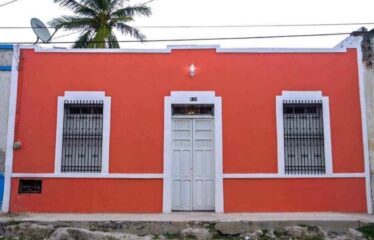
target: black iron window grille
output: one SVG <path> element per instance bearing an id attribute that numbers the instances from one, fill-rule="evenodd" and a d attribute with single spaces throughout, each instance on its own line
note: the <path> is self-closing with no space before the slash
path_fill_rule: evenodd
<path id="1" fill-rule="evenodd" d="M 203 115 L 214 116 L 214 107 L 213 105 L 197 104 L 186 105 L 184 104 L 173 104 L 172 107 L 172 114 L 173 116 L 182 115 Z"/>
<path id="2" fill-rule="evenodd" d="M 324 148 L 324 135 L 323 122 L 322 101 L 291 101 L 287 100 L 283 102 L 284 144 L 285 170 L 285 174 L 323 174 L 326 172 Z"/>
<path id="3" fill-rule="evenodd" d="M 61 171 L 64 172 L 101 172 L 102 166 L 102 154 L 103 132 L 103 101 L 77 101 L 65 100 L 64 105 L 63 132 L 62 148 Z"/>
<path id="4" fill-rule="evenodd" d="M 42 180 L 26 179 L 21 179 L 20 178 L 19 183 L 18 193 L 41 193 L 42 191 Z"/>

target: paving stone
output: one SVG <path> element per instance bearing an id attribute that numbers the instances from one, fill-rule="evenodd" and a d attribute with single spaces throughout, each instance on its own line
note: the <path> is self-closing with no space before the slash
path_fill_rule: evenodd
<path id="1" fill-rule="evenodd" d="M 213 238 L 213 234 L 209 232 L 209 230 L 208 229 L 200 228 L 188 228 L 181 231 L 181 236 L 185 238 L 192 237 L 196 238 L 198 240 L 210 240 Z"/>
<path id="2" fill-rule="evenodd" d="M 288 235 L 292 237 L 301 238 L 302 238 L 306 236 L 307 228 L 305 227 L 297 226 L 294 226 L 290 227 L 286 227 L 285 230 L 287 234 Z"/>
<path id="3" fill-rule="evenodd" d="M 86 229 L 72 228 L 59 228 L 47 239 L 50 240 L 78 240 L 76 239 L 83 240 L 152 240 L 154 237 L 150 235 L 144 236 L 138 236 L 130 234 L 114 232 L 110 232 L 92 231 Z"/>
<path id="4" fill-rule="evenodd" d="M 354 229 L 350 228 L 348 231 L 347 235 L 350 236 L 356 240 L 365 239 L 362 233 Z"/>
<path id="5" fill-rule="evenodd" d="M 215 228 L 218 231 L 223 234 L 235 235 L 244 233 L 249 232 L 250 228 L 250 226 L 248 222 L 238 221 L 240 222 L 220 222 L 216 223 Z"/>
<path id="6" fill-rule="evenodd" d="M 54 227 L 51 225 L 41 225 L 33 223 L 20 223 L 18 224 L 11 224 L 6 226 L 4 230 L 3 236 L 6 237 L 12 237 L 16 236 L 26 240 L 29 239 L 43 239 L 47 237 L 54 231 Z"/>
<path id="7" fill-rule="evenodd" d="M 325 221 L 323 227 L 298 223 L 285 226 L 273 224 L 269 224 L 265 226 L 256 226 L 253 222 L 245 221 L 223 222 L 203 222 L 199 221 L 187 222 L 127 222 L 123 221 L 115 222 L 82 222 L 76 221 L 72 222 L 66 221 L 50 222 L 25 222 L 9 221 L 7 222 L 0 222 L 0 238 L 19 240 L 90 240 L 134 240 L 171 239 L 194 239 L 201 240 L 224 239 L 268 240 L 275 239 L 285 240 L 296 239 L 320 240 L 324 239 L 329 240 L 364 240 L 365 238 L 362 233 L 353 228 L 346 228 L 345 231 L 336 231 L 335 228 L 340 230 L 340 226 L 336 227 L 333 223 L 330 227 Z"/>

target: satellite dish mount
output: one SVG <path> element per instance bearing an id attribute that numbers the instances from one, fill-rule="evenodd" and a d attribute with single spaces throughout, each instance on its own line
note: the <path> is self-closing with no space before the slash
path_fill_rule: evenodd
<path id="1" fill-rule="evenodd" d="M 37 44 L 39 41 L 39 40 L 44 43 L 49 43 L 50 41 L 58 30 L 58 28 L 57 27 L 52 35 L 51 34 L 46 25 L 40 20 L 36 18 L 32 18 L 31 21 L 31 26 L 33 30 L 37 37 L 37 39 L 35 43 L 33 44 Z"/>

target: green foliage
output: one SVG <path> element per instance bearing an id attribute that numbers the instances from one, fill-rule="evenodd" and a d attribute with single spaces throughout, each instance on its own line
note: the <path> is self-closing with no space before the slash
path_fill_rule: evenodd
<path id="1" fill-rule="evenodd" d="M 374 224 L 368 224 L 370 225 L 363 226 L 358 228 L 357 230 L 361 232 L 366 238 L 370 240 L 374 240 Z"/>
<path id="2" fill-rule="evenodd" d="M 237 235 L 226 235 L 216 234 L 218 235 L 213 235 L 213 239 L 218 240 L 235 240 L 239 239 L 239 236 Z"/>
<path id="3" fill-rule="evenodd" d="M 20 222 L 13 219 L 12 219 L 8 221 L 7 224 L 8 225 L 16 225 L 20 224 Z"/>
<path id="4" fill-rule="evenodd" d="M 116 240 L 117 238 L 111 236 L 106 239 L 107 240 Z"/>
<path id="5" fill-rule="evenodd" d="M 322 236 L 309 236 L 305 237 L 305 240 L 324 240 L 324 237 Z"/>
<path id="6" fill-rule="evenodd" d="M 276 237 L 279 238 L 287 234 L 285 230 L 274 230 L 274 232 L 273 232 Z"/>
<path id="7" fill-rule="evenodd" d="M 165 233 L 164 236 L 166 239 L 178 239 L 179 238 L 179 234 L 177 233 Z"/>
<path id="8" fill-rule="evenodd" d="M 10 237 L 8 237 L 0 236 L 0 240 L 29 240 L 29 238 L 25 238 L 24 236 Z"/>
<path id="9" fill-rule="evenodd" d="M 314 226 L 312 226 L 305 224 L 299 224 L 298 226 L 306 228 L 308 231 L 318 231 L 318 227 Z"/>
<path id="10" fill-rule="evenodd" d="M 73 11 L 75 15 L 73 16 L 62 16 L 55 18 L 48 23 L 55 28 L 62 28 L 67 30 L 80 31 L 80 35 L 73 45 L 74 48 L 119 48 L 118 40 L 113 31 L 115 29 L 122 33 L 143 41 L 146 37 L 137 29 L 127 24 L 133 21 L 135 16 L 151 16 L 151 9 L 144 4 L 123 7 L 124 0 L 54 0 L 54 2 Z"/>

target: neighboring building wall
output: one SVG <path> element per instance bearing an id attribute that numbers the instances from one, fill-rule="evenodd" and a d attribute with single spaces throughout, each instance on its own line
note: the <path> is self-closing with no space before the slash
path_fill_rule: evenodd
<path id="1" fill-rule="evenodd" d="M 367 113 L 368 134 L 369 148 L 370 169 L 371 181 L 371 186 L 374 190 L 374 35 L 371 33 L 367 33 L 363 38 L 361 46 L 362 46 L 362 61 L 364 68 L 365 93 Z M 374 200 L 374 191 L 372 191 L 372 197 Z"/>
<path id="2" fill-rule="evenodd" d="M 367 109 L 368 129 L 369 152 L 370 166 L 371 188 L 374 189 L 374 69 L 371 67 L 366 67 L 364 76 L 365 82 L 365 87 L 366 103 Z M 374 200 L 374 191 L 372 191 L 372 197 Z"/>
<path id="3" fill-rule="evenodd" d="M 0 173 L 4 172 L 5 151 L 6 145 L 7 126 L 8 116 L 8 104 L 9 98 L 10 76 L 10 72 L 6 71 L 0 71 Z M 0 50 L 0 57 L 2 53 Z"/>
<path id="4" fill-rule="evenodd" d="M 7 131 L 8 116 L 9 104 L 9 97 L 11 77 L 12 53 L 13 50 L 11 45 L 0 45 L 0 201 L 2 200 L 3 192 L 3 176 L 5 160 L 5 155 Z"/>
<path id="5" fill-rule="evenodd" d="M 23 49 L 21 53 L 17 107 L 15 141 L 22 141 L 22 148 L 14 151 L 12 187 L 10 194 L 10 211 L 18 212 L 162 212 L 162 181 L 164 153 L 164 97 L 169 96 L 171 91 L 215 91 L 217 96 L 222 97 L 222 107 L 224 212 L 293 211 L 319 211 L 368 212 L 364 173 L 365 169 L 356 49 L 350 49 L 334 52 L 287 52 L 247 53 L 219 52 L 215 49 L 183 49 L 173 50 L 169 53 L 121 53 L 91 52 L 87 53 L 61 52 L 36 52 L 31 49 Z M 103 91 L 112 98 L 110 144 L 109 173 L 86 179 L 79 177 L 72 178 L 55 174 L 55 157 L 57 110 L 57 98 L 64 95 L 65 91 Z M 282 91 L 320 91 L 330 100 L 330 113 L 333 171 L 331 175 L 290 177 L 278 174 L 276 115 L 276 96 L 282 95 Z M 43 189 L 41 194 L 18 194 L 18 184 L 21 177 L 43 179 Z M 119 179 L 120 173 L 123 178 L 136 174 L 159 174 L 162 176 L 148 179 Z M 188 68 L 191 63 L 196 64 L 196 75 L 192 80 L 188 73 Z"/>

